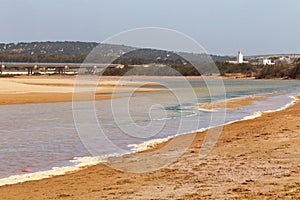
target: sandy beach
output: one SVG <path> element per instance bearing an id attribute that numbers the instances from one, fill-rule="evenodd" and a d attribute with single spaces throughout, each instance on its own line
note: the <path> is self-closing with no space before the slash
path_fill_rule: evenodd
<path id="1" fill-rule="evenodd" d="M 95 77 L 87 77 L 86 80 L 77 80 L 77 83 L 75 77 L 43 76 L 34 77 L 20 76 L 21 77 L 5 78 L 0 79 L 0 104 L 18 104 L 31 103 L 54 102 L 69 102 L 73 100 L 74 86 L 84 88 L 81 90 L 88 94 L 80 95 L 80 99 L 76 97 L 76 100 L 99 100 L 110 99 L 112 93 L 118 93 L 135 91 L 136 92 L 146 92 L 157 91 L 157 89 L 149 88 L 145 87 L 136 89 L 134 88 L 141 85 L 152 85 L 156 83 L 150 83 L 127 81 L 119 81 L 117 77 L 109 77 L 105 78 L 99 82 L 94 81 Z"/>
<path id="2" fill-rule="evenodd" d="M 171 1 L 157 0 L 147 1 L 129 0 L 117 1 L 85 0 L 75 1 L 1 0 L 0 66 L 0 200 L 300 200 L 300 46 L 299 37 L 300 1 L 248 1 L 244 0 L 212 1 Z"/>
<path id="3" fill-rule="evenodd" d="M 184 154 L 171 164 L 153 172 L 141 173 L 130 173 L 114 169 L 104 164 L 87 167 L 81 170 L 66 174 L 45 179 L 0 187 L 0 193 L 1 199 L 82 199 L 276 199 L 300 199 L 300 152 L 299 148 L 300 142 L 300 104 L 298 100 L 295 104 L 284 110 L 265 114 L 259 118 L 238 122 L 224 126 L 223 131 L 214 149 L 204 158 L 199 159 L 199 151 L 207 132 L 202 132 L 176 137 L 177 142 L 193 139 L 192 144 Z M 173 140 L 160 144 L 146 151 L 108 160 L 109 165 L 116 166 L 121 165 L 125 168 L 135 166 L 146 169 L 151 166 L 164 161 L 169 153 L 158 151 L 169 144 Z M 59 93 L 56 86 L 42 86 L 40 84 L 35 87 L 47 87 L 54 92 Z M 29 84 L 20 83 L 20 81 L 12 81 L 16 84 L 23 84 L 23 92 Z M 66 89 L 70 86 L 59 86 Z M 2 94 L 5 93 L 2 87 Z M 7 81 L 11 81 L 10 79 L 3 80 Z"/>

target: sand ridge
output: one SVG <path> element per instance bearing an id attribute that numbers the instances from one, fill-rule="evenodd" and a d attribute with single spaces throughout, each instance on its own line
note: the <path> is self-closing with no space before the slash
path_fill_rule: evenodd
<path id="1" fill-rule="evenodd" d="M 110 99 L 112 94 L 128 92 L 153 92 L 161 90 L 153 88 L 147 86 L 157 85 L 157 83 L 149 82 L 120 81 L 116 78 L 107 77 L 98 82 L 95 77 L 85 77 L 86 80 L 82 79 L 76 80 L 76 77 L 59 77 L 55 76 L 51 77 L 47 76 L 37 77 L 28 77 L 20 76 L 22 77 L 8 78 L 0 78 L 0 104 L 17 104 L 32 103 L 55 102 L 69 102 L 73 100 L 74 87 L 83 88 L 82 91 L 90 94 L 86 95 L 84 94 L 80 96 L 80 99 L 75 100 L 99 100 Z"/>

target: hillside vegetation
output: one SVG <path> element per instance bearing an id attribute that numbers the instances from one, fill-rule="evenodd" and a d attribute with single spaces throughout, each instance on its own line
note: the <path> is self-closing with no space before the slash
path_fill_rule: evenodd
<path id="1" fill-rule="evenodd" d="M 295 79 L 300 79 L 300 59 L 297 59 L 294 64 L 288 65 L 267 65 L 262 68 L 256 76 L 256 78 L 261 79 L 279 78 L 288 79 L 288 78 Z"/>
<path id="2" fill-rule="evenodd" d="M 170 51 L 150 49 L 141 49 L 122 45 L 104 44 L 100 44 L 92 42 L 67 42 L 41 42 L 0 44 L 0 62 L 28 62 L 75 63 L 90 62 L 111 63 L 124 65 L 124 68 L 109 68 L 103 73 L 106 75 L 165 75 L 178 76 L 176 75 L 192 76 L 220 74 L 224 76 L 235 74 L 240 74 L 244 77 L 255 77 L 258 79 L 278 78 L 287 79 L 300 79 L 300 59 L 292 64 L 267 65 L 233 64 L 224 62 L 228 60 L 234 60 L 234 57 L 210 55 L 206 54 L 186 53 L 179 52 L 175 53 Z"/>

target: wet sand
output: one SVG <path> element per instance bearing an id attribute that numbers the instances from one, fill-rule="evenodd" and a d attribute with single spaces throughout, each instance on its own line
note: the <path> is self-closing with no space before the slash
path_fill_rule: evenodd
<path id="1" fill-rule="evenodd" d="M 0 193 L 1 199 L 29 199 L 33 200 L 48 199 L 276 199 L 300 199 L 300 104 L 298 100 L 294 105 L 282 111 L 265 114 L 261 117 L 224 126 L 223 131 L 214 149 L 205 158 L 199 159 L 199 150 L 207 132 L 203 132 L 181 136 L 141 153 L 115 158 L 110 161 L 111 165 L 147 169 L 164 161 L 175 149 L 171 149 L 167 152 L 160 151 L 174 140 L 181 141 L 193 139 L 192 144 L 184 154 L 173 163 L 156 171 L 144 173 L 131 173 L 113 169 L 103 164 L 88 167 L 84 169 L 64 175 L 41 180 L 12 185 L 0 186 Z"/>
<path id="2" fill-rule="evenodd" d="M 254 95 L 251 95 L 247 96 L 239 98 L 235 98 L 229 99 L 225 101 L 218 101 L 213 103 L 209 102 L 210 103 L 204 103 L 194 106 L 188 106 L 188 108 L 192 108 L 202 110 L 211 110 L 209 111 L 220 109 L 225 109 L 223 108 L 230 109 L 240 109 L 243 107 L 252 105 L 256 102 L 263 101 L 272 96 L 273 95 L 266 95 L 260 96 Z"/>

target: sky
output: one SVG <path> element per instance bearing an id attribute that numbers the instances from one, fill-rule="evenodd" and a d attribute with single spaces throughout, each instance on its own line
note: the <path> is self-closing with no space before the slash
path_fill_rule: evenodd
<path id="1" fill-rule="evenodd" d="M 300 53 L 300 28 L 299 24 L 300 16 L 300 0 L 295 0 L 0 0 L 1 7 L 0 12 L 0 43 L 40 41 L 91 41 L 102 42 L 114 34 L 131 29 L 145 27 L 158 27 L 172 29 L 186 34 L 203 46 L 208 53 L 220 55 L 235 55 L 239 49 L 246 55 L 252 55 L 282 53 Z"/>

